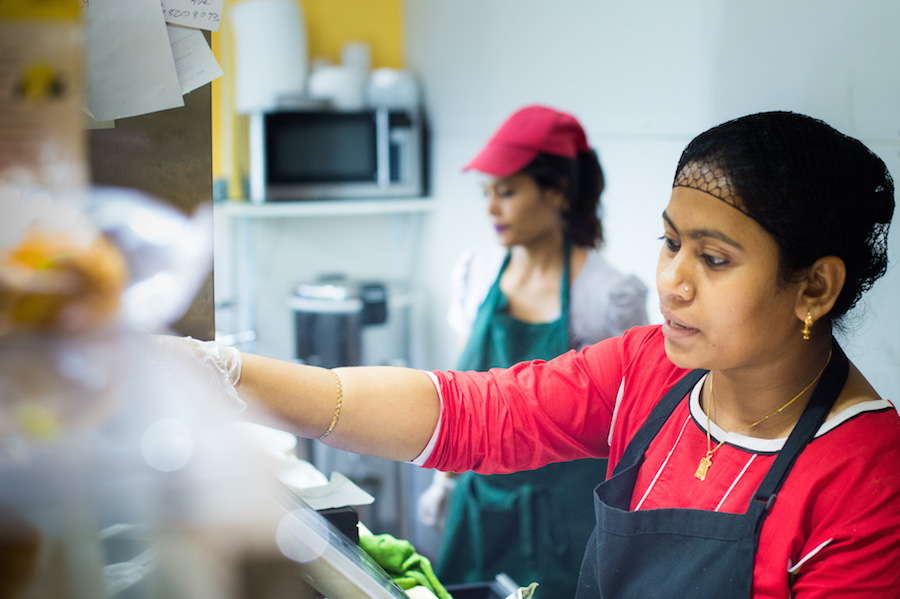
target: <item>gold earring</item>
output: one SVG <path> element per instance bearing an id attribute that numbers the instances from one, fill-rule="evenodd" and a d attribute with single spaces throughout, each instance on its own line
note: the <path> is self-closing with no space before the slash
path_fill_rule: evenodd
<path id="1" fill-rule="evenodd" d="M 811 327 L 813 326 L 814 322 L 813 317 L 809 311 L 808 312 L 805 320 L 804 327 L 801 332 L 803 340 L 809 340 L 810 338 Z"/>

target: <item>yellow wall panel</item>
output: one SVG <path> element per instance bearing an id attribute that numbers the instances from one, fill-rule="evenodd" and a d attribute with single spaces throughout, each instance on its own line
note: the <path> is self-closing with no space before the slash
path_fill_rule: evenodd
<path id="1" fill-rule="evenodd" d="M 301 4 L 306 19 L 310 59 L 323 58 L 334 64 L 341 63 L 341 50 L 344 44 L 351 41 L 365 42 L 370 45 L 372 68 L 386 67 L 403 68 L 402 0 L 303 0 Z"/>

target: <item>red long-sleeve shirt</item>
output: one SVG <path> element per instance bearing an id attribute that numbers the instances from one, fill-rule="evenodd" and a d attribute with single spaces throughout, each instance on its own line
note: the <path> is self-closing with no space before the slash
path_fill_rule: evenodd
<path id="1" fill-rule="evenodd" d="M 443 403 L 440 431 L 424 466 L 444 470 L 497 473 L 536 468 L 551 462 L 588 457 L 610 457 L 610 472 L 660 397 L 687 372 L 674 366 L 666 357 L 660 327 L 650 325 L 547 362 L 539 361 L 484 373 L 434 372 Z M 900 418 L 891 403 L 881 400 L 856 405 L 827 421 L 807 448 L 801 453 L 763 526 L 754 569 L 754 597 L 811 599 L 815 597 L 900 597 Z M 693 476 L 707 449 L 706 420 L 698 401 L 700 381 L 687 402 L 681 402 L 650 446 L 632 497 L 631 509 L 686 508 L 742 513 L 784 442 L 725 433 L 712 425 L 713 442 L 727 441 L 717 452 L 704 482 Z M 593 501 L 590 496 L 572 501 Z"/>

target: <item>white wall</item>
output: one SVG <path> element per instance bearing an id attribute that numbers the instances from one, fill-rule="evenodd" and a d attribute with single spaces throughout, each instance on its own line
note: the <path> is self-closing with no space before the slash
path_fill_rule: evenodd
<path id="1" fill-rule="evenodd" d="M 896 0 L 758 0 L 749 4 L 722 0 L 638 0 L 631 2 L 596 0 L 407 0 L 405 7 L 406 61 L 422 80 L 433 137 L 432 154 L 434 212 L 425 219 L 422 248 L 414 268 L 421 293 L 427 300 L 424 364 L 431 367 L 452 367 L 456 348 L 445 323 L 448 273 L 455 258 L 463 248 L 494 244 L 475 180 L 459 170 L 507 115 L 526 103 L 547 103 L 576 114 L 585 125 L 609 178 L 604 201 L 608 254 L 615 263 L 639 275 L 653 288 L 662 210 L 668 198 L 674 167 L 682 148 L 694 135 L 729 118 L 763 110 L 793 110 L 821 118 L 840 130 L 865 141 L 900 178 L 900 5 Z M 889 274 L 869 293 L 867 318 L 844 347 L 883 395 L 900 401 L 900 317 L 896 298 L 900 292 L 900 240 L 895 217 Z M 652 319 L 659 321 L 655 296 L 649 306 Z"/>
<path id="2" fill-rule="evenodd" d="M 583 121 L 604 165 L 609 185 L 604 197 L 608 255 L 616 264 L 640 275 L 652 290 L 661 226 L 660 214 L 668 198 L 674 168 L 682 148 L 696 134 L 727 119 L 760 110 L 783 109 L 809 113 L 862 140 L 882 156 L 896 177 L 900 176 L 900 2 L 893 0 L 757 0 L 749 4 L 723 0 L 633 0 L 407 0 L 404 10 L 407 64 L 421 78 L 432 135 L 432 212 L 424 216 L 345 218 L 277 219 L 258 223 L 254 248 L 258 264 L 254 291 L 259 300 L 258 325 L 262 345 L 277 356 L 290 357 L 293 347 L 291 313 L 284 301 L 294 285 L 321 272 L 340 270 L 358 277 L 389 278 L 412 273 L 420 302 L 417 312 L 421 343 L 414 366 L 446 369 L 454 364 L 456 346 L 445 320 L 450 265 L 464 248 L 495 244 L 475 179 L 459 170 L 507 115 L 525 103 L 542 102 L 573 112 Z M 900 233 L 896 217 L 891 239 L 891 269 L 868 295 L 868 317 L 845 348 L 884 396 L 900 401 L 900 266 Z M 228 300 L 233 282 L 219 267 L 232 239 L 224 226 L 217 229 L 217 300 Z M 659 321 L 654 295 L 648 305 L 652 319 Z"/>

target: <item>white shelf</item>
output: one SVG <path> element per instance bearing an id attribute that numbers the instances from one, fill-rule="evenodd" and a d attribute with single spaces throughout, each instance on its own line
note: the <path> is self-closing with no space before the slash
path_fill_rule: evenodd
<path id="1" fill-rule="evenodd" d="M 434 203 L 429 199 L 412 198 L 383 200 L 377 199 L 355 200 L 306 201 L 287 202 L 281 201 L 258 204 L 245 201 L 226 201 L 215 204 L 215 209 L 230 217 L 245 218 L 278 218 L 369 215 L 387 214 L 419 213 L 431 211 Z"/>

